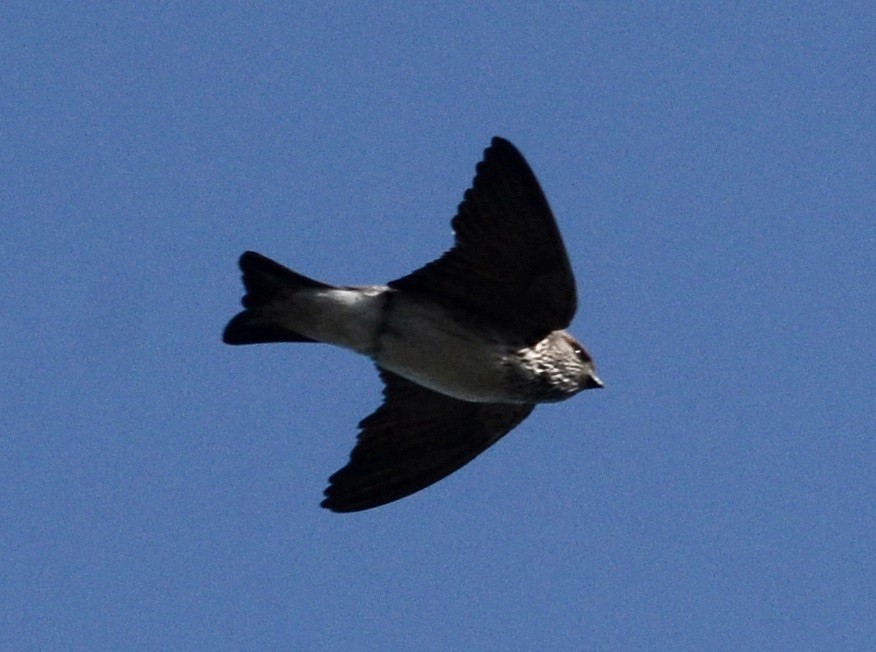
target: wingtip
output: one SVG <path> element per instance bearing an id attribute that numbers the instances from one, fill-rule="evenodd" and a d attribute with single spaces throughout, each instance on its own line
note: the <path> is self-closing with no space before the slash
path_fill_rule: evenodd
<path id="1" fill-rule="evenodd" d="M 494 136 L 491 140 L 490 144 L 490 148 L 508 148 L 512 149 L 516 151 L 516 147 L 507 139 L 503 137 L 499 136 Z"/>
<path id="2" fill-rule="evenodd" d="M 351 513 L 365 511 L 381 506 L 397 499 L 388 500 L 355 500 L 347 499 L 346 501 L 330 494 L 331 486 L 325 492 L 326 496 L 320 503 L 320 507 L 325 509 L 334 513 Z"/>
<path id="3" fill-rule="evenodd" d="M 342 513 L 345 511 L 340 509 L 335 505 L 332 502 L 329 498 L 324 498 L 320 503 L 320 507 L 334 513 Z"/>

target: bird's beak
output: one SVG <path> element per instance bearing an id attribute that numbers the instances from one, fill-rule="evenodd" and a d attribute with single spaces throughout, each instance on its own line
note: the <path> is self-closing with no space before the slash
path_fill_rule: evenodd
<path id="1" fill-rule="evenodd" d="M 590 375 L 585 384 L 584 389 L 588 389 L 603 388 L 604 386 L 603 382 L 595 375 Z"/>

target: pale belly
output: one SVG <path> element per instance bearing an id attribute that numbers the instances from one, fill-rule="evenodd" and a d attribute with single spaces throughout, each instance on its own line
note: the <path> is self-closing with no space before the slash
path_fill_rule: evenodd
<path id="1" fill-rule="evenodd" d="M 427 305 L 399 296 L 379 337 L 377 351 L 372 357 L 381 366 L 425 387 L 459 399 L 476 402 L 513 402 L 507 390 L 508 377 L 507 366 L 514 360 L 513 349 L 499 345 L 491 334 L 486 332 L 474 332 L 462 326 L 433 304 Z"/>

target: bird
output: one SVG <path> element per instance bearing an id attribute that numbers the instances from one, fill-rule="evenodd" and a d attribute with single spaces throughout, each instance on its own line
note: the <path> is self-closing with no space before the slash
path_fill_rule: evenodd
<path id="1" fill-rule="evenodd" d="M 454 243 L 442 256 L 411 273 L 381 286 L 337 286 L 314 280 L 250 250 L 238 259 L 245 291 L 242 310 L 225 327 L 222 340 L 229 345 L 318 342 L 339 346 L 371 358 L 383 383 L 383 404 L 359 423 L 360 432 L 347 464 L 330 476 L 321 506 L 335 512 L 358 512 L 391 503 L 430 486 L 467 464 L 522 422 L 538 404 L 565 400 L 583 390 L 603 387 L 591 355 L 567 330 L 577 310 L 577 289 L 567 253 L 550 206 L 529 164 L 514 145 L 499 136 L 492 139 L 452 220 Z"/>

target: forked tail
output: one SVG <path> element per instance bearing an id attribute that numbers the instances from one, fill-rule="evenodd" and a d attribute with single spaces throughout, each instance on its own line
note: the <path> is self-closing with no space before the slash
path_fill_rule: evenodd
<path id="1" fill-rule="evenodd" d="M 246 293 L 242 299 L 244 310 L 231 319 L 223 333 L 223 342 L 234 345 L 283 342 L 314 342 L 311 338 L 306 337 L 285 326 L 283 316 L 289 303 L 288 299 L 296 292 L 302 289 L 331 288 L 331 286 L 299 274 L 258 253 L 248 251 L 241 255 L 239 262 Z"/>

